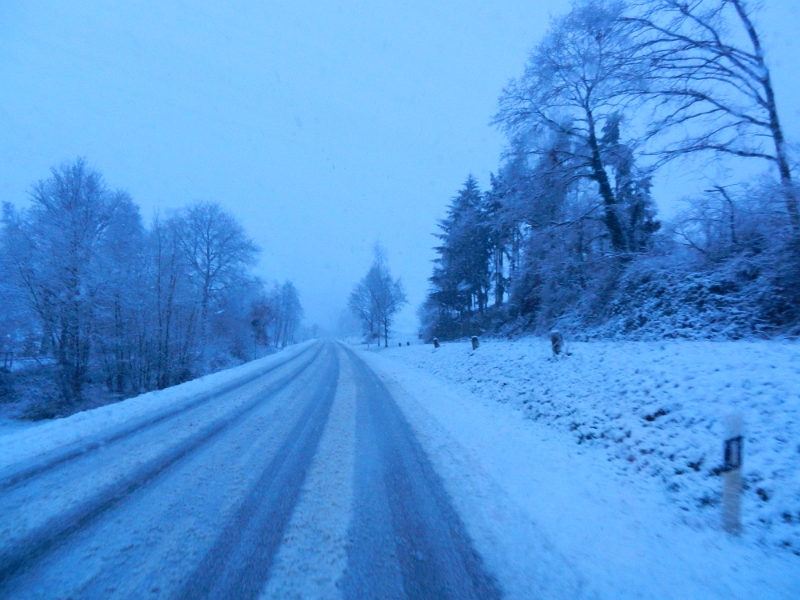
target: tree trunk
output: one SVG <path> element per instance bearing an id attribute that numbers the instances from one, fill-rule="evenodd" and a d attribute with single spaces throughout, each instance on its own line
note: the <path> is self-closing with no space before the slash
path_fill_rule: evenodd
<path id="1" fill-rule="evenodd" d="M 504 265 L 503 256 L 503 247 L 499 244 L 495 250 L 495 267 L 494 265 L 495 273 L 495 306 L 502 305 L 505 292 L 503 278 L 503 269 Z"/>
<path id="2" fill-rule="evenodd" d="M 624 233 L 617 212 L 618 205 L 605 169 L 603 165 L 595 130 L 595 123 L 591 111 L 587 110 L 587 117 L 589 132 L 588 143 L 591 154 L 590 162 L 592 173 L 592 177 L 598 184 L 600 194 L 605 206 L 605 211 L 603 220 L 609 232 L 613 249 L 619 253 L 626 252 L 626 247 Z"/>
<path id="3" fill-rule="evenodd" d="M 509 278 L 511 282 L 516 281 L 520 267 L 521 241 L 521 233 L 519 229 L 519 226 L 515 225 L 512 234 L 512 250 L 510 258 L 510 269 Z"/>
<path id="4" fill-rule="evenodd" d="M 210 283 L 207 276 L 202 292 L 200 322 L 201 363 L 203 372 L 207 372 L 207 346 L 208 334 L 207 330 L 208 312 L 208 307 L 210 296 Z"/>
<path id="5" fill-rule="evenodd" d="M 74 404 L 80 400 L 88 356 L 88 339 L 84 339 L 81 324 L 81 304 L 79 298 L 79 276 L 77 272 L 77 268 L 73 267 L 67 277 L 66 290 L 67 299 L 61 317 L 61 324 L 56 356 L 61 372 L 60 377 L 63 396 L 68 403 Z"/>

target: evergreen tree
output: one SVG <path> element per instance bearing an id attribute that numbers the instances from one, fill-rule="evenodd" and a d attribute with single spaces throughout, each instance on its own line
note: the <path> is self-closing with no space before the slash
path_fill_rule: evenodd
<path id="1" fill-rule="evenodd" d="M 456 329 L 471 318 L 474 314 L 483 315 L 487 308 L 492 287 L 492 233 L 487 202 L 474 177 L 469 175 L 462 189 L 452 200 L 445 218 L 439 222 L 440 233 L 434 235 L 442 242 L 435 250 L 438 254 L 430 281 L 432 286 L 429 296 L 430 303 L 437 308 L 437 324 L 434 328 L 443 336 L 456 335 Z"/>

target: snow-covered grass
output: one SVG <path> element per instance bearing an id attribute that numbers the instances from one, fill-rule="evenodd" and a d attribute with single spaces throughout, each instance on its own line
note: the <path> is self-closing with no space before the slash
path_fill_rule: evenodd
<path id="1" fill-rule="evenodd" d="M 396 347 L 381 351 L 382 356 L 401 360 L 484 398 L 511 405 L 533 421 L 562 432 L 579 453 L 592 454 L 607 461 L 618 478 L 633 489 L 658 483 L 679 519 L 696 529 L 714 530 L 719 528 L 722 480 L 717 469 L 721 466 L 725 416 L 740 413 L 745 421 L 742 512 L 743 542 L 782 548 L 800 556 L 800 344 L 780 341 L 734 342 L 675 341 L 655 342 L 589 342 L 568 344 L 570 355 L 554 360 L 547 340 L 529 337 L 518 341 L 485 340 L 475 353 L 469 343 L 449 343 L 436 350 L 431 346 Z"/>

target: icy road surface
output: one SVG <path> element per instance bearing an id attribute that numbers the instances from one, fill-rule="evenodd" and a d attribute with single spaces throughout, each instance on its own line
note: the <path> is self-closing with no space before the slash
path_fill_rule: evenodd
<path id="1" fill-rule="evenodd" d="M 0 598 L 406 598 L 500 598 L 500 585 L 485 567 L 440 480 L 391 394 L 372 370 L 350 350 L 332 342 L 317 342 L 246 366 L 231 374 L 140 398 L 0 438 Z"/>

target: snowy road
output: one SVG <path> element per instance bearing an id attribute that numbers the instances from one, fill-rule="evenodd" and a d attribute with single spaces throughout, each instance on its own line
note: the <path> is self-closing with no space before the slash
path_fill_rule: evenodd
<path id="1" fill-rule="evenodd" d="M 27 432 L 15 437 L 15 448 L 0 465 L 0 598 L 130 598 L 134 597 L 227 598 L 339 597 L 346 598 L 499 598 L 499 585 L 486 571 L 436 473 L 387 388 L 369 367 L 351 351 L 331 342 L 317 342 L 291 354 L 267 359 L 258 369 L 192 396 L 112 420 L 77 439 L 30 437 L 30 447 L 19 450 Z"/>

